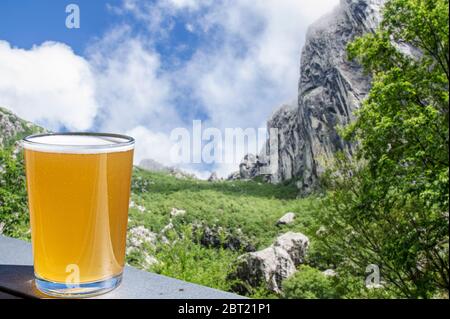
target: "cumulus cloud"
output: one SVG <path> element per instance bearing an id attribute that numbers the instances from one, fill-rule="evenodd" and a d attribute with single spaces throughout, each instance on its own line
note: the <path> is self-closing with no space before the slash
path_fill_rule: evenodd
<path id="1" fill-rule="evenodd" d="M 123 11 L 130 13 L 137 19 L 145 23 L 152 39 L 160 37 L 170 37 L 175 21 L 183 21 L 186 31 L 196 34 L 199 45 L 191 57 L 170 73 L 171 85 L 183 101 L 190 103 L 189 107 L 205 115 L 206 121 L 205 125 L 222 129 L 235 127 L 246 128 L 264 127 L 267 119 L 275 107 L 293 99 L 297 94 L 300 53 L 308 25 L 335 6 L 339 0 L 230 1 L 161 0 L 150 3 L 140 0 L 124 0 Z M 236 164 L 217 164 L 215 169 L 225 176 L 237 167 L 238 161 L 246 152 L 245 145 L 235 145 Z"/>
<path id="2" fill-rule="evenodd" d="M 84 57 L 78 56 L 68 47 L 60 43 L 45 43 L 28 50 L 13 48 L 6 42 L 0 42 L 0 104 L 11 108 L 21 116 L 56 130 L 62 127 L 72 130 L 89 130 L 122 132 L 135 136 L 137 141 L 135 163 L 148 157 L 164 163 L 170 163 L 170 149 L 174 143 L 169 138 L 171 128 L 183 126 L 190 129 L 193 120 L 201 116 L 205 127 L 230 128 L 262 128 L 275 107 L 293 99 L 297 94 L 300 53 L 308 25 L 336 5 L 338 0 L 223 1 L 169 0 L 146 1 L 142 0 L 124 0 L 120 6 L 108 6 L 113 14 L 128 15 L 123 24 L 114 27 L 101 38 L 89 44 Z M 204 167 L 184 166 L 193 171 L 203 170 L 205 176 L 211 170 L 218 170 L 220 176 L 225 176 L 237 167 L 238 160 L 246 153 L 246 146 L 236 143 L 236 163 Z M 175 33 L 177 22 L 195 41 L 195 47 L 178 39 Z M 166 44 L 165 56 L 157 48 Z M 183 52 L 177 57 L 180 47 Z"/>
<path id="3" fill-rule="evenodd" d="M 300 0 L 283 0 L 281 1 L 221 1 L 204 12 L 194 26 L 202 29 L 213 42 L 200 48 L 184 69 L 186 82 L 206 109 L 214 125 L 258 126 L 264 123 L 273 108 L 297 96 L 300 52 L 308 25 L 337 4 L 337 0 Z"/>
<path id="4" fill-rule="evenodd" d="M 148 127 L 155 131 L 162 131 L 166 132 L 171 128 L 180 125 L 180 120 L 172 100 L 173 94 L 169 75 L 161 71 L 160 55 L 150 46 L 146 45 L 145 41 L 131 36 L 128 28 L 118 28 L 111 31 L 100 40 L 89 47 L 88 56 L 91 67 L 95 72 L 96 90 L 96 98 L 100 106 L 100 110 L 96 120 L 100 129 L 107 131 L 125 131 L 141 125 Z"/>
<path id="5" fill-rule="evenodd" d="M 138 164 L 141 160 L 149 158 L 153 159 L 162 164 L 169 166 L 172 164 L 170 155 L 171 153 L 170 151 L 173 144 L 168 135 L 160 132 L 156 132 L 152 131 L 146 127 L 142 126 L 138 126 L 126 132 L 128 136 L 129 135 L 134 137 L 136 142 L 134 156 L 134 163 Z"/>
<path id="6" fill-rule="evenodd" d="M 310 24 L 336 5 L 339 0 L 317 0 L 313 3 L 309 0 L 283 0 L 281 1 L 220 1 L 211 6 L 202 6 L 203 11 L 193 19 L 192 30 L 196 31 L 199 36 L 209 40 L 204 46 L 200 47 L 180 72 L 178 84 L 191 93 L 208 114 L 209 125 L 223 129 L 227 127 L 264 127 L 274 108 L 296 97 L 298 86 L 300 54 L 307 28 Z M 220 176 L 225 176 L 237 168 L 238 161 L 234 164 L 220 164 L 215 167 Z M 236 159 L 242 158 L 245 154 L 245 146 L 236 144 Z"/>
<path id="7" fill-rule="evenodd" d="M 10 108 L 20 116 L 28 120 L 39 123 L 51 129 L 57 130 L 61 127 L 65 127 L 70 130 L 86 130 L 91 127 L 98 110 L 95 94 L 95 81 L 89 63 L 83 58 L 74 54 L 70 47 L 60 43 L 47 42 L 28 50 L 14 48 L 4 41 L 0 41 L 0 105 Z"/>

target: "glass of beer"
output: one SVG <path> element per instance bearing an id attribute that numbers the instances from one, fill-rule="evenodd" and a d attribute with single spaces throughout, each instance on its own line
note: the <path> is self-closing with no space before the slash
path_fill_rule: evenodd
<path id="1" fill-rule="evenodd" d="M 125 135 L 94 133 L 58 133 L 33 135 L 23 139 L 30 218 L 36 287 L 45 294 L 62 297 L 79 297 L 96 295 L 112 290 L 120 284 L 125 260 L 126 235 L 134 145 L 134 139 Z"/>

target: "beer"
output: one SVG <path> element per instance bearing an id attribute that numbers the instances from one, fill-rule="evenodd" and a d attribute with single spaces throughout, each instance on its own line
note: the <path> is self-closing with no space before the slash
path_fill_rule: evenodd
<path id="1" fill-rule="evenodd" d="M 68 134 L 41 135 L 24 139 L 24 147 L 34 262 L 35 275 L 38 288 L 49 294 L 73 294 L 95 293 L 97 288 L 101 290 L 118 284 L 124 265 L 128 213 L 134 141 L 130 138 L 115 135 L 81 134 L 68 133 Z M 60 287 L 53 292 L 54 287 Z M 94 283 L 100 283 L 98 287 Z"/>

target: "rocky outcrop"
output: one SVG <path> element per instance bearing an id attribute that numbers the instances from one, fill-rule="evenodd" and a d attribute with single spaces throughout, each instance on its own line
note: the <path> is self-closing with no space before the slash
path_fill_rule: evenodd
<path id="1" fill-rule="evenodd" d="M 238 259 L 238 263 L 235 271 L 229 275 L 230 279 L 238 279 L 245 284 L 237 284 L 234 288 L 237 292 L 245 293 L 247 285 L 251 287 L 257 287 L 264 285 L 270 290 L 277 293 L 281 293 L 281 284 L 283 280 L 289 277 L 296 272 L 296 267 L 303 263 L 309 244 L 309 238 L 300 233 L 289 232 L 278 237 L 272 245 L 262 250 L 241 255 Z"/>
<path id="2" fill-rule="evenodd" d="M 264 174 L 263 168 L 267 167 L 267 163 L 265 162 L 265 158 L 260 158 L 260 156 L 249 153 L 245 155 L 239 166 L 239 171 L 231 173 L 226 180 L 247 180 L 252 179 L 257 176 L 260 176 Z"/>
<path id="3" fill-rule="evenodd" d="M 286 251 L 289 255 L 295 266 L 297 266 L 303 263 L 309 245 L 309 241 L 308 237 L 301 233 L 288 232 L 278 237 L 273 245 L 275 247 L 279 247 Z"/>
<path id="4" fill-rule="evenodd" d="M 273 113 L 267 124 L 269 133 L 271 128 L 275 128 L 279 131 L 267 141 L 265 153 L 275 152 L 277 156 L 271 158 L 277 161 L 276 170 L 271 177 L 272 183 L 297 178 L 299 187 L 305 194 L 316 188 L 318 177 L 323 171 L 326 162 L 339 150 L 351 154 L 354 147 L 339 136 L 336 127 L 348 124 L 353 118 L 354 111 L 359 108 L 370 87 L 370 77 L 364 73 L 360 65 L 347 59 L 346 46 L 356 37 L 369 32 L 373 32 L 382 17 L 380 11 L 385 0 L 341 0 L 340 5 L 331 13 L 310 26 L 302 52 L 298 96 L 298 100 L 292 104 L 283 105 Z"/>
<path id="5" fill-rule="evenodd" d="M 295 213 L 291 212 L 288 212 L 279 219 L 276 223 L 276 225 L 285 225 L 293 223 L 295 218 Z"/>
<path id="6" fill-rule="evenodd" d="M 4 108 L 0 107 L 0 147 L 11 146 L 15 143 L 14 142 L 30 134 L 42 132 L 46 132 L 44 129 L 36 125 L 26 121 L 20 118 L 8 110 Z"/>
<path id="7" fill-rule="evenodd" d="M 202 222 L 193 224 L 193 232 L 197 241 L 204 246 L 217 248 L 221 247 L 235 251 L 240 251 L 251 252 L 255 251 L 255 247 L 252 243 L 250 239 L 239 228 L 235 229 L 227 229 L 223 227 L 215 225 L 210 226 Z"/>
<path id="8" fill-rule="evenodd" d="M 209 176 L 207 180 L 210 182 L 214 182 L 219 181 L 219 179 L 216 172 L 212 172 L 210 176 Z"/>

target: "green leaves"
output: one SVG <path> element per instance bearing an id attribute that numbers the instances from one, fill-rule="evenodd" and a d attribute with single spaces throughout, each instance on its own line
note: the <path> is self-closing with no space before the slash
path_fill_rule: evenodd
<path id="1" fill-rule="evenodd" d="M 442 218 L 442 212 L 448 212 L 449 133 L 448 114 L 448 54 L 448 0 L 390 0 L 385 7 L 383 20 L 376 34 L 369 34 L 355 40 L 348 48 L 349 57 L 358 60 L 373 77 L 372 88 L 357 115 L 356 121 L 343 130 L 343 136 L 354 140 L 360 146 L 353 160 L 347 159 L 342 155 L 337 158 L 334 169 L 324 177 L 330 193 L 324 203 L 324 213 L 319 216 L 323 226 L 333 230 L 332 235 L 321 239 L 321 248 L 329 253 L 329 259 L 339 260 L 337 267 L 354 274 L 359 273 L 371 262 L 379 265 L 389 288 L 406 297 L 420 297 L 427 298 L 441 293 L 448 294 L 448 249 L 443 248 L 442 243 L 448 241 L 448 219 Z"/>
<path id="2" fill-rule="evenodd" d="M 337 293 L 334 288 L 332 278 L 326 276 L 320 271 L 311 267 L 302 265 L 298 272 L 283 282 L 283 289 L 285 298 L 304 299 L 331 299 L 337 297 Z"/>
<path id="3" fill-rule="evenodd" d="M 23 162 L 22 158 L 22 154 L 14 154 L 12 149 L 0 149 L 0 221 L 3 225 L 2 230 L 3 235 L 26 239 L 30 239 L 28 216 L 28 212 Z"/>

